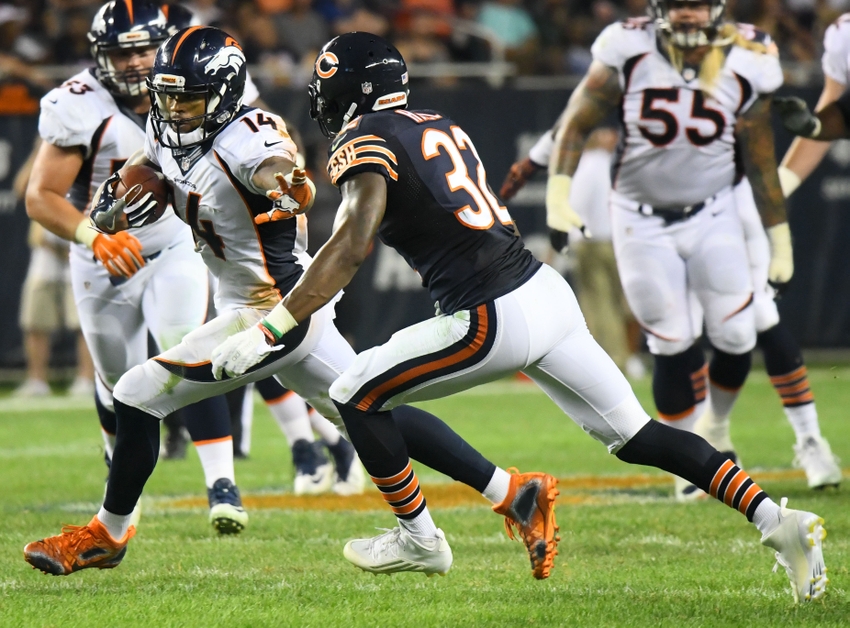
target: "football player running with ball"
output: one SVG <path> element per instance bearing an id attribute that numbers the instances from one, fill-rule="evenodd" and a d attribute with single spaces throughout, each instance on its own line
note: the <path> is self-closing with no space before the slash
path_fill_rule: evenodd
<path id="1" fill-rule="evenodd" d="M 469 136 L 443 113 L 407 109 L 408 74 L 399 52 L 381 38 L 367 33 L 348 33 L 331 40 L 320 52 L 310 87 L 311 113 L 325 134 L 333 138 L 327 172 L 343 194 L 333 233 L 290 294 L 253 328 L 230 338 L 213 352 L 213 370 L 234 377 L 250 369 L 310 317 L 321 311 L 349 282 L 365 258 L 375 235 L 397 250 L 420 275 L 440 310 L 436 317 L 397 332 L 386 344 L 362 352 L 329 390 L 366 469 L 398 519 L 399 527 L 377 537 L 350 541 L 343 550 L 347 560 L 372 573 L 400 571 L 402 560 L 420 562 L 422 570 L 441 573 L 449 569 L 452 558 L 448 543 L 432 519 L 393 416 L 400 403 L 439 398 L 522 370 L 589 434 L 623 461 L 658 467 L 683 477 L 752 520 L 789 574 L 795 600 L 821 598 L 827 585 L 822 553 L 823 525 L 818 515 L 788 509 L 773 502 L 747 474 L 700 437 L 650 420 L 623 375 L 590 335 L 571 288 L 555 270 L 535 259 L 524 247 L 509 214 L 490 189 L 483 164 Z M 609 90 L 618 85 L 617 71 L 607 69 Z M 578 92 L 580 99 L 592 87 L 587 83 Z"/>
<path id="2" fill-rule="evenodd" d="M 82 71 L 42 98 L 39 130 L 43 142 L 36 157 L 26 196 L 27 214 L 50 231 L 72 242 L 70 261 L 73 290 L 83 332 L 97 372 L 95 401 L 104 439 L 107 463 L 112 459 L 117 431 L 112 392 L 121 375 L 148 358 L 148 331 L 162 351 L 177 345 L 185 334 L 202 325 L 207 314 L 208 272 L 195 251 L 191 232 L 170 210 L 155 224 L 128 233 L 104 234 L 92 229 L 88 218 L 83 215 L 93 194 L 108 179 L 114 183 L 119 168 L 144 145 L 145 123 L 150 105 L 146 83 L 158 46 L 169 36 L 167 21 L 158 5 L 142 0 L 115 0 L 100 7 L 88 36 L 96 63 L 95 69 Z M 210 521 L 220 533 L 237 533 L 248 523 L 235 482 L 229 417 L 224 399 L 212 398 L 186 408 L 184 416 L 204 469 L 210 505 Z"/>
<path id="3" fill-rule="evenodd" d="M 117 420 L 117 437 L 104 505 L 88 526 L 70 527 L 63 534 L 27 544 L 24 559 L 47 573 L 66 575 L 84 568 L 113 568 L 121 562 L 134 531 L 130 514 L 157 462 L 159 421 L 174 410 L 273 375 L 327 418 L 341 418 L 328 393 L 332 383 L 354 362 L 355 354 L 333 324 L 338 289 L 299 325 L 289 326 L 264 320 L 298 282 L 312 260 L 299 246 L 299 217 L 311 207 L 315 188 L 302 170 L 295 168 L 296 148 L 279 116 L 242 105 L 246 75 L 245 58 L 237 41 L 219 29 L 194 26 L 175 33 L 159 47 L 148 84 L 152 105 L 143 154 L 130 161 L 160 169 L 174 189 L 174 210 L 192 229 L 203 260 L 217 278 L 216 305 L 218 317 L 185 336 L 182 342 L 123 375 L 113 391 Z M 414 459 L 478 490 L 520 535 L 529 552 L 535 578 L 548 578 L 556 552 L 554 505 L 556 478 L 542 473 L 510 473 L 491 464 L 436 417 L 413 407 L 401 406 L 393 415 Z M 105 185 L 94 199 L 93 220 L 109 232 L 128 227 L 128 210 L 137 226 L 154 218 L 152 209 L 139 212 Z M 390 571 L 447 572 L 452 556 L 446 548 L 447 563 L 435 565 L 417 560 L 418 553 L 448 546 L 428 531 L 414 528 L 408 546 L 413 555 L 398 557 Z M 412 512 L 421 506 L 415 484 L 397 492 L 398 508 Z M 228 373 L 222 369 L 224 351 L 216 348 L 231 337 L 251 342 L 243 355 L 227 349 Z"/>

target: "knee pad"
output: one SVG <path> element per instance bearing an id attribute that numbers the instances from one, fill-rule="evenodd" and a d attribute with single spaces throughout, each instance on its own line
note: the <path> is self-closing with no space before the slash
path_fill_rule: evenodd
<path id="1" fill-rule="evenodd" d="M 716 348 L 709 367 L 709 376 L 712 383 L 726 389 L 737 390 L 742 387 L 750 371 L 752 359 L 751 351 L 741 354 L 729 354 Z"/>
<path id="2" fill-rule="evenodd" d="M 723 323 L 720 327 L 710 331 L 709 340 L 714 347 L 729 354 L 741 354 L 751 351 L 756 343 L 756 333 L 754 316 L 752 312 L 747 315 L 742 311 Z"/>
<path id="3" fill-rule="evenodd" d="M 695 343 L 685 351 L 675 355 L 654 355 L 653 392 L 654 399 L 658 413 L 664 417 L 675 417 L 688 413 L 697 404 L 697 396 L 695 388 L 695 376 L 700 372 L 704 365 L 704 358 L 702 349 Z M 701 393 L 704 399 L 704 387 Z"/>
<path id="4" fill-rule="evenodd" d="M 152 409 L 147 406 L 147 402 L 156 397 L 158 392 L 157 388 L 161 383 L 147 370 L 156 368 L 149 359 L 145 364 L 134 366 L 122 376 L 113 390 L 113 396 L 115 400 L 153 415 L 162 420 L 166 414 Z"/>

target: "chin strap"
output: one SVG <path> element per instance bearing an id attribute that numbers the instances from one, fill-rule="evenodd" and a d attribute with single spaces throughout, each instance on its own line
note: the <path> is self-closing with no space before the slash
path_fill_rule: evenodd
<path id="1" fill-rule="evenodd" d="M 347 126 L 354 114 L 357 108 L 357 103 L 352 103 L 347 112 L 344 116 L 341 123 L 340 131 Z"/>

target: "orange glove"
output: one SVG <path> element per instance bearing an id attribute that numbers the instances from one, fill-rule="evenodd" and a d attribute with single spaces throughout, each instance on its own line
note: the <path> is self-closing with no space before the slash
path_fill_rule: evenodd
<path id="1" fill-rule="evenodd" d="M 125 231 L 121 231 L 113 235 L 98 234 L 94 239 L 91 245 L 92 250 L 97 260 L 101 262 L 112 276 L 129 278 L 145 265 L 145 261 L 141 253 L 143 247 L 136 237 Z"/>
<path id="2" fill-rule="evenodd" d="M 500 190 L 500 197 L 506 201 L 514 197 L 519 190 L 525 185 L 529 178 L 544 167 L 537 164 L 527 157 L 526 158 L 513 164 L 510 169 L 508 174 L 505 179 Z"/>
<path id="3" fill-rule="evenodd" d="M 315 196 L 315 186 L 307 176 L 305 170 L 295 167 L 290 174 L 285 176 L 280 173 L 274 173 L 279 186 L 279 190 L 269 190 L 265 195 L 274 203 L 269 211 L 254 217 L 255 224 L 263 224 L 276 221 L 289 219 L 296 215 L 305 213 L 312 207 Z"/>

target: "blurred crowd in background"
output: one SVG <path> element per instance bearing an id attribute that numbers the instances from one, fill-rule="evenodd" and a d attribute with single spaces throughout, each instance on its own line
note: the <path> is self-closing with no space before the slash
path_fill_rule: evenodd
<path id="1" fill-rule="evenodd" d="M 265 87 L 306 85 L 318 49 L 333 35 L 354 30 L 370 31 L 392 40 L 410 64 L 510 62 L 518 75 L 582 75 L 591 61 L 589 46 L 605 26 L 620 19 L 646 14 L 646 0 L 194 0 L 185 3 L 202 23 L 219 26 L 239 39 Z M 86 33 L 102 0 L 16 0 L 0 4 L 0 75 L 26 72 L 35 83 L 50 80 L 32 65 L 84 65 L 90 60 Z M 850 0 L 728 0 L 729 16 L 768 32 L 777 40 L 784 62 L 817 62 L 821 53 L 823 30 L 840 14 L 850 10 Z"/>

